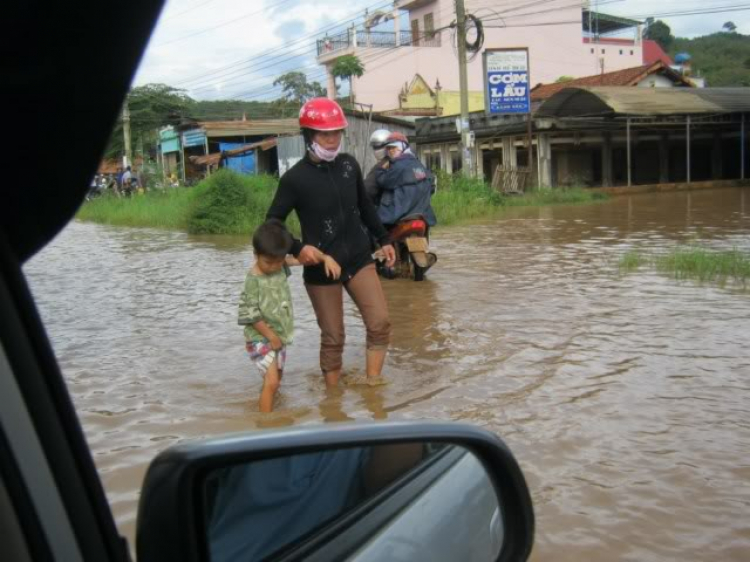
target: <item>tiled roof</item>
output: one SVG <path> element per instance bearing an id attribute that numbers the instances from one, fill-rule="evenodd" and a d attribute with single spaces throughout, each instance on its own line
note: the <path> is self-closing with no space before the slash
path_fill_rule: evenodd
<path id="1" fill-rule="evenodd" d="M 655 73 L 664 72 L 670 75 L 675 81 L 685 85 L 689 85 L 683 78 L 660 61 L 655 63 L 591 76 L 579 78 L 564 82 L 549 84 L 539 84 L 531 90 L 531 100 L 536 101 L 545 100 L 565 88 L 572 87 L 600 87 L 623 86 L 634 86 L 644 78 Z"/>
<path id="2" fill-rule="evenodd" d="M 668 66 L 674 63 L 672 60 L 655 40 L 645 39 L 643 41 L 643 60 L 644 64 L 652 64 L 658 61 L 662 62 Z"/>

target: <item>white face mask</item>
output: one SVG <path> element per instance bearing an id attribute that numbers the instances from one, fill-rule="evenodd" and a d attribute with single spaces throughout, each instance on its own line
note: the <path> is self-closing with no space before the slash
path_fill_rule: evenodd
<path id="1" fill-rule="evenodd" d="M 386 149 L 384 148 L 380 148 L 382 149 L 378 149 L 374 150 L 374 155 L 376 160 L 379 161 L 385 158 L 386 153 Z"/>
<path id="2" fill-rule="evenodd" d="M 336 158 L 339 153 L 341 149 L 341 142 L 336 149 L 332 150 L 326 149 L 319 145 L 317 142 L 313 141 L 310 148 L 314 155 L 322 161 L 331 162 Z"/>

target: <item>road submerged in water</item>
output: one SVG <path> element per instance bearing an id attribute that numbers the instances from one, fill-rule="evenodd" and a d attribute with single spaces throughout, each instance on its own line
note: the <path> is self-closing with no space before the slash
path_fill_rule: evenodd
<path id="1" fill-rule="evenodd" d="M 237 431 L 297 424 L 376 419 L 438 419 L 471 422 L 498 433 L 510 446 L 528 477 L 538 519 L 533 561 L 628 560 L 747 560 L 750 549 L 750 350 L 750 292 L 738 286 L 721 287 L 674 280 L 647 269 L 620 276 L 616 263 L 627 250 L 663 251 L 698 239 L 704 247 L 750 251 L 750 192 L 739 188 L 708 191 L 630 196 L 594 205 L 517 209 L 493 222 L 436 230 L 432 241 L 440 260 L 422 284 L 407 280 L 384 281 L 393 323 L 393 343 L 382 386 L 363 385 L 364 335 L 351 303 L 347 303 L 346 377 L 340 393 L 327 394 L 317 368 L 318 329 L 298 271 L 291 279 L 298 325 L 276 412 L 262 417 L 255 406 L 261 379 L 244 354 L 241 329 L 236 325 L 236 303 L 252 253 L 245 237 L 200 238 L 178 233 L 73 223 L 25 267 L 119 525 L 132 544 L 139 489 L 147 465 L 158 451 L 180 441 Z"/>

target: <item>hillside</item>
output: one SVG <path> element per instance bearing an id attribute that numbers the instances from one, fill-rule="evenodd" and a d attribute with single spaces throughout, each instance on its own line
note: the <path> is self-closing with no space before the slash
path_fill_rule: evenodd
<path id="1" fill-rule="evenodd" d="M 686 52 L 691 55 L 694 75 L 706 77 L 708 87 L 733 87 L 741 86 L 750 87 L 750 36 L 737 33 L 721 32 L 691 39 L 676 37 L 668 52 L 673 58 L 678 53 Z"/>

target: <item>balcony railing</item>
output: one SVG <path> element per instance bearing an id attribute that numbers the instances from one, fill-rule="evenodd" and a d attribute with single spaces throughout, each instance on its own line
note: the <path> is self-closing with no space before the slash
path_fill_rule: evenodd
<path id="1" fill-rule="evenodd" d="M 391 48 L 407 46 L 432 47 L 439 47 L 441 43 L 439 33 L 426 33 L 418 37 L 414 37 L 411 31 L 401 31 L 397 42 L 396 32 L 374 32 L 363 30 L 348 30 L 347 32 L 317 40 L 317 54 L 321 56 L 345 50 L 350 47 L 381 48 Z"/>

